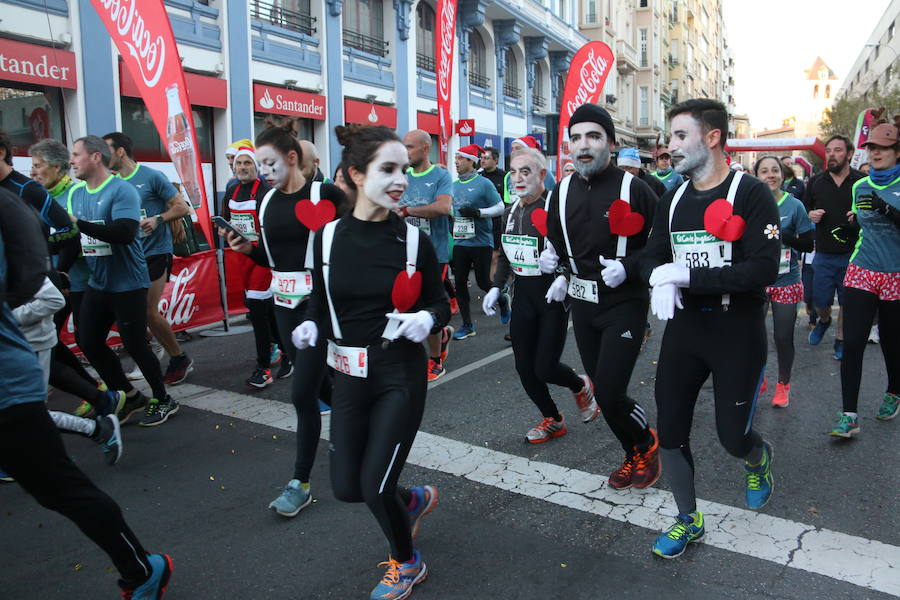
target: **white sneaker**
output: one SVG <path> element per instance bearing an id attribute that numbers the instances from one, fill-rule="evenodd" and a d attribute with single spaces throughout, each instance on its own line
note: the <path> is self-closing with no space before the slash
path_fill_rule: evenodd
<path id="1" fill-rule="evenodd" d="M 871 327 L 870 333 L 868 337 L 868 343 L 879 344 L 880 342 L 879 328 L 877 324 L 876 324 Z"/>

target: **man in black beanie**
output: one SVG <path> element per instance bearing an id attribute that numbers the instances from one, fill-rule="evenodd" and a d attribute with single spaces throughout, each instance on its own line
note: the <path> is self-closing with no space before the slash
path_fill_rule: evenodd
<path id="1" fill-rule="evenodd" d="M 627 396 L 628 383 L 641 347 L 649 302 L 648 290 L 639 273 L 639 260 L 653 221 L 657 199 L 645 182 L 611 164 L 610 158 L 615 142 L 615 128 L 609 113 L 598 105 L 584 104 L 574 112 L 569 124 L 570 149 L 576 173 L 559 183 L 550 198 L 547 222 L 548 247 L 541 256 L 541 270 L 546 273 L 555 272 L 557 276 L 547 295 L 547 302 L 571 299 L 574 333 L 584 368 L 594 382 L 596 399 L 608 424 L 626 452 L 624 463 L 608 479 L 614 489 L 650 487 L 660 476 L 657 434 L 648 424 L 642 407 Z"/>

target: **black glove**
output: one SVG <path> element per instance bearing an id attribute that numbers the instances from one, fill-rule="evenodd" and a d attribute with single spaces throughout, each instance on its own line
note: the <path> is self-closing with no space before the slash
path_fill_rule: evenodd
<path id="1" fill-rule="evenodd" d="M 795 244 L 796 244 L 799 238 L 795 235 L 789 234 L 781 230 L 780 237 L 783 244 L 784 245 L 791 248 L 795 248 Z"/>
<path id="2" fill-rule="evenodd" d="M 855 242 L 856 236 L 857 238 L 859 226 L 854 223 L 845 223 L 832 229 L 831 234 L 834 239 L 841 243 L 847 244 Z"/>
<path id="3" fill-rule="evenodd" d="M 459 214 L 463 217 L 476 218 L 480 217 L 480 210 L 475 208 L 469 207 L 463 207 L 458 210 Z"/>

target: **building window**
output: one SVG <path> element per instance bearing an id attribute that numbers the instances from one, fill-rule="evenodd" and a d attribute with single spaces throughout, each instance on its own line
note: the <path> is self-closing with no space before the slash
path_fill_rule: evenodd
<path id="1" fill-rule="evenodd" d="M 475 29 L 469 34 L 469 45 L 470 51 L 468 77 L 469 83 L 472 85 L 486 90 L 489 89 L 489 79 L 487 76 L 487 61 L 485 45 L 481 36 Z"/>
<path id="2" fill-rule="evenodd" d="M 532 103 L 534 107 L 545 109 L 547 105 L 547 100 L 544 94 L 544 87 L 543 70 L 540 62 L 537 62 L 534 67 L 534 85 L 532 91 Z"/>
<path id="3" fill-rule="evenodd" d="M 122 131 L 131 138 L 134 144 L 134 158 L 139 161 L 171 163 L 166 144 L 160 138 L 149 111 L 141 98 L 122 97 L 121 105 Z M 208 163 L 213 162 L 213 117 L 211 108 L 192 106 L 192 112 L 197 138 L 196 142 L 199 149 L 201 162 Z"/>
<path id="4" fill-rule="evenodd" d="M 435 13 L 431 6 L 424 1 L 420 1 L 416 10 L 417 19 L 416 40 L 416 63 L 418 68 L 432 72 L 436 72 L 435 55 Z"/>
<path id="5" fill-rule="evenodd" d="M 640 44 L 640 63 L 641 67 L 648 67 L 648 30 L 644 28 L 639 30 Z"/>
<path id="6" fill-rule="evenodd" d="M 507 48 L 505 55 L 506 72 L 504 80 L 504 87 L 503 92 L 506 97 L 517 99 L 521 98 L 521 91 L 518 85 L 518 67 L 516 58 L 512 48 Z"/>
<path id="7" fill-rule="evenodd" d="M 587 0 L 586 5 L 585 24 L 597 24 L 597 13 L 596 0 Z"/>
<path id="8" fill-rule="evenodd" d="M 649 88 L 643 85 L 640 89 L 639 123 L 640 126 L 649 126 Z"/>
<path id="9" fill-rule="evenodd" d="M 343 41 L 346 46 L 371 54 L 383 57 L 387 56 L 388 50 L 388 44 L 383 37 L 384 28 L 382 0 L 349 0 L 344 4 L 343 19 Z"/>
<path id="10" fill-rule="evenodd" d="M 13 156 L 27 156 L 29 147 L 42 139 L 49 138 L 65 141 L 61 95 L 59 89 L 25 84 L 15 83 L 16 88 L 0 86 L 0 125 L 10 137 Z"/>
<path id="11" fill-rule="evenodd" d="M 286 29 L 302 33 L 311 36 L 316 33 L 315 23 L 316 19 L 311 16 L 310 0 L 251 0 L 251 18 L 261 20 Z"/>
<path id="12" fill-rule="evenodd" d="M 642 8 L 647 8 L 648 6 L 648 0 L 639 0 L 639 7 Z"/>

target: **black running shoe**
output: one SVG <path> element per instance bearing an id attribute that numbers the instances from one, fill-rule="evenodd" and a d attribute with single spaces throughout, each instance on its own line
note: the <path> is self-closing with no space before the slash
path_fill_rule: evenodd
<path id="1" fill-rule="evenodd" d="M 168 394 L 163 402 L 155 398 L 150 399 L 146 409 L 144 417 L 139 423 L 140 426 L 149 427 L 161 425 L 172 415 L 178 412 L 180 405 Z"/>
<path id="2" fill-rule="evenodd" d="M 147 407 L 149 402 L 148 398 L 139 391 L 134 396 L 126 398 L 125 402 L 119 414 L 119 418 L 120 424 L 124 425 L 134 414 L 144 411 Z"/>

